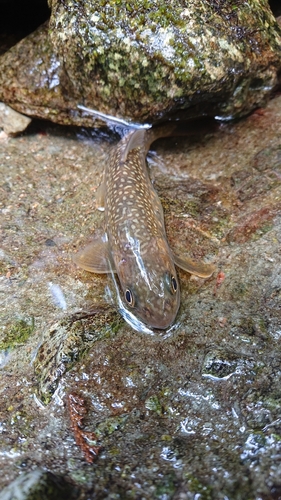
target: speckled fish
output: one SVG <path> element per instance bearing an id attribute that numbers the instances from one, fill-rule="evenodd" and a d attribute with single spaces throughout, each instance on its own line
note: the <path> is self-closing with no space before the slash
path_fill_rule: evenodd
<path id="1" fill-rule="evenodd" d="M 159 199 L 150 182 L 146 165 L 146 155 L 150 145 L 157 138 L 170 135 L 175 124 L 151 129 L 137 129 L 129 131 L 120 141 L 111 154 L 104 175 L 104 180 L 98 191 L 99 204 L 105 207 L 105 233 L 74 256 L 75 263 L 86 270 L 95 273 L 117 272 L 125 303 L 135 317 L 150 328 L 166 329 L 174 322 L 180 303 L 180 291 L 175 264 L 188 272 L 204 278 L 209 277 L 214 271 L 214 266 L 203 263 L 196 263 L 188 259 L 175 256 L 169 247 L 166 237 L 162 207 Z"/>

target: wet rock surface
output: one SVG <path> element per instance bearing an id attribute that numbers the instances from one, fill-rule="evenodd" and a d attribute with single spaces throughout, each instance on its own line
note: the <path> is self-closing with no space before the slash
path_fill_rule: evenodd
<path id="1" fill-rule="evenodd" d="M 175 138 L 155 143 L 149 159 L 150 173 L 163 205 L 169 242 L 194 258 L 216 260 L 218 273 L 206 281 L 179 271 L 182 300 L 176 323 L 169 332 L 157 332 L 152 336 L 135 332 L 118 317 L 110 277 L 93 275 L 75 268 L 71 261 L 71 253 L 85 243 L 95 228 L 101 226 L 103 216 L 95 208 L 94 193 L 100 181 L 109 150 L 117 140 L 104 130 L 69 129 L 49 124 L 33 123 L 21 137 L 0 139 L 1 191 L 1 314 L 0 445 L 1 487 L 5 487 L 18 476 L 39 466 L 64 477 L 67 482 L 80 488 L 79 498 L 116 499 L 120 498 L 189 500 L 194 499 L 268 499 L 280 497 L 281 478 L 281 359 L 280 260 L 281 224 L 280 213 L 281 191 L 280 164 L 281 97 L 277 96 L 266 108 L 237 123 L 221 125 L 218 129 L 194 138 Z"/>
<path id="2" fill-rule="evenodd" d="M 17 110 L 28 115 L 44 118 L 60 123 L 92 126 L 93 120 L 91 116 L 77 111 L 77 104 L 82 104 L 109 114 L 140 122 L 147 121 L 153 122 L 168 115 L 177 113 L 194 116 L 202 114 L 219 115 L 225 118 L 241 116 L 266 101 L 278 81 L 278 73 L 281 67 L 281 46 L 280 29 L 265 0 L 239 1 L 212 1 L 195 0 L 187 2 L 143 1 L 136 0 L 129 3 L 110 1 L 63 2 L 51 0 L 51 20 L 0 57 L 0 98 Z"/>

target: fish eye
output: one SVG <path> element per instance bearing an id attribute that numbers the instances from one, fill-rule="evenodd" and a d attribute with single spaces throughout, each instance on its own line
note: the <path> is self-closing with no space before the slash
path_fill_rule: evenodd
<path id="1" fill-rule="evenodd" d="M 127 288 L 125 292 L 125 298 L 127 303 L 132 307 L 133 307 L 135 302 L 134 299 L 133 295 L 130 289 Z"/>
<path id="2" fill-rule="evenodd" d="M 172 292 L 175 293 L 176 293 L 178 288 L 178 284 L 176 279 L 172 274 L 171 277 L 171 284 Z"/>
<path id="3" fill-rule="evenodd" d="M 173 294 L 176 294 L 178 290 L 178 282 L 176 276 L 168 272 L 165 275 L 166 288 Z"/>

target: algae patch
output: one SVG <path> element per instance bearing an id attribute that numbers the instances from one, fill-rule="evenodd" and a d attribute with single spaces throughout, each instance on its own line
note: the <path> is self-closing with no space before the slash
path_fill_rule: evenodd
<path id="1" fill-rule="evenodd" d="M 26 342 L 33 332 L 35 328 L 35 322 L 33 317 L 28 320 L 24 319 L 19 319 L 13 324 L 0 342 L 0 350 L 4 350 L 11 349 Z"/>

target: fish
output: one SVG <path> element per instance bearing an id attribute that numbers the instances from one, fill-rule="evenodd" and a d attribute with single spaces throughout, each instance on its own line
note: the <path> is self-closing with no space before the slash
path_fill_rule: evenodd
<path id="1" fill-rule="evenodd" d="M 130 127 L 110 154 L 104 173 L 104 178 L 96 193 L 97 205 L 104 210 L 104 229 L 88 245 L 73 256 L 75 264 L 91 273 L 116 273 L 118 278 L 124 303 L 127 309 L 143 324 L 148 328 L 165 330 L 173 324 L 177 315 L 180 303 L 180 288 L 175 265 L 190 273 L 205 278 L 211 277 L 215 269 L 214 265 L 201 262 L 195 262 L 188 258 L 176 255 L 169 246 L 166 235 L 163 211 L 160 200 L 150 180 L 146 163 L 146 156 L 151 144 L 158 138 L 172 135 L 177 127 L 176 123 L 170 123 L 155 127 Z"/>

